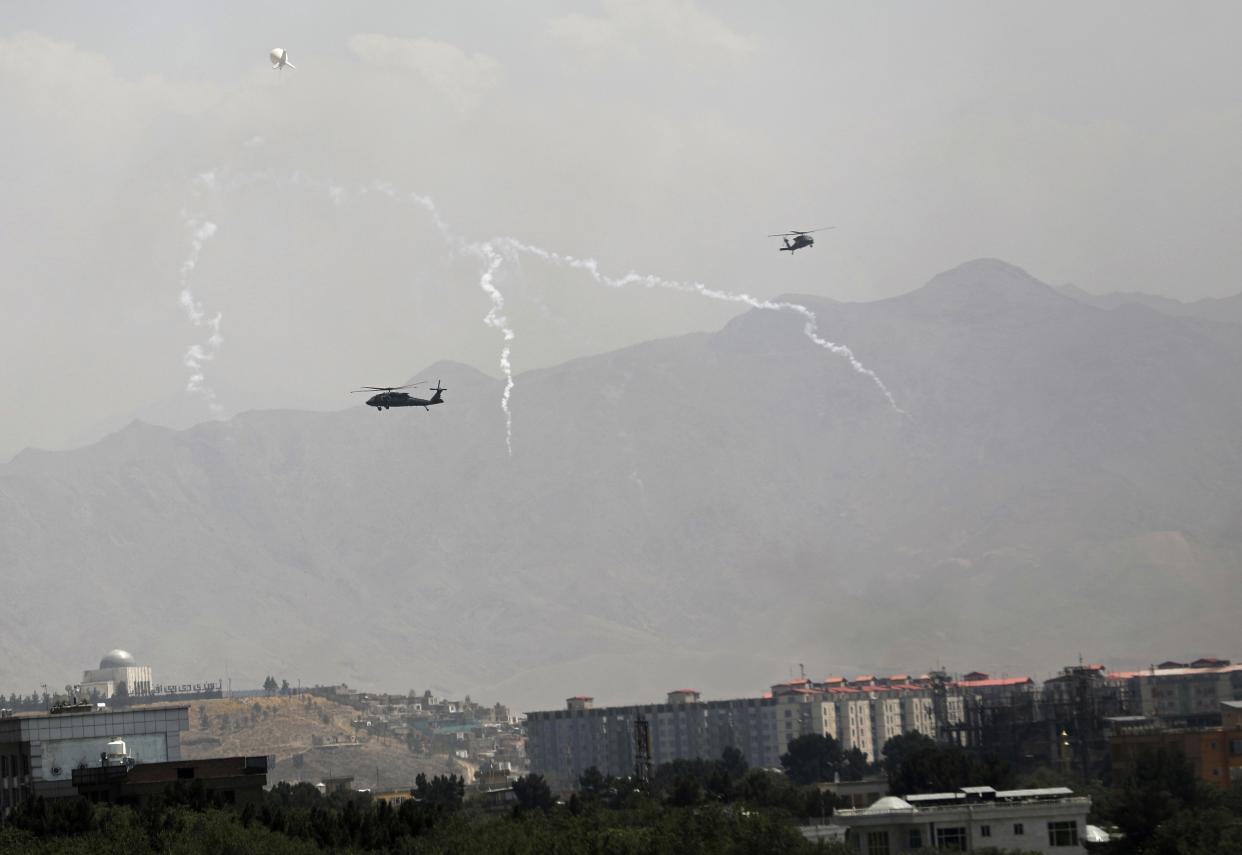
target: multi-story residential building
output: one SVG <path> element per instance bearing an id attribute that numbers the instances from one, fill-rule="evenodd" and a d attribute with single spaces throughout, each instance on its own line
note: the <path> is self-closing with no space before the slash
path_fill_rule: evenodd
<path id="1" fill-rule="evenodd" d="M 824 733 L 834 725 L 835 709 L 829 709 L 819 693 L 788 684 L 763 697 L 702 702 L 699 692 L 688 689 L 669 693 L 666 703 L 618 707 L 596 708 L 588 696 L 569 698 L 565 710 L 530 712 L 526 716 L 527 754 L 532 772 L 542 774 L 553 787 L 570 788 L 585 770 L 593 766 L 606 775 L 627 776 L 635 773 L 641 747 L 653 767 L 678 759 L 717 759 L 728 746 L 740 750 L 752 766 L 777 768 L 790 740 L 808 733 Z M 637 721 L 645 721 L 646 746 L 636 746 Z"/>
<path id="2" fill-rule="evenodd" d="M 689 688 L 670 692 L 664 704 L 595 708 L 591 697 L 568 698 L 565 710 L 527 713 L 527 755 L 533 771 L 544 775 L 557 787 L 571 787 L 586 768 L 595 767 L 605 774 L 624 776 L 634 774 L 640 759 L 655 766 L 677 759 L 717 759 L 728 746 L 739 749 L 752 766 L 778 768 L 790 742 L 809 733 L 833 737 L 846 750 L 856 749 L 876 761 L 887 739 L 917 730 L 935 738 L 937 731 L 932 687 L 909 682 L 907 677 L 877 678 L 869 675 L 848 681 L 834 677 L 817 684 L 803 677 L 774 685 L 764 697 L 702 702 L 699 692 Z M 949 703 L 951 722 L 961 721 L 962 705 Z M 646 740 L 641 759 L 634 739 Z M 960 702 L 960 696 L 952 689 L 948 700 Z M 636 736 L 636 724 L 641 718 L 643 734 Z"/>
<path id="3" fill-rule="evenodd" d="M 933 699 L 928 691 L 921 689 L 915 691 L 902 692 L 899 696 L 902 710 L 903 733 L 918 732 L 933 738 L 937 736 Z"/>
<path id="4" fill-rule="evenodd" d="M 889 739 L 907 732 L 904 719 L 901 693 L 890 686 L 881 686 L 868 693 L 871 701 L 873 746 L 882 749 Z"/>
<path id="5" fill-rule="evenodd" d="M 1149 717 L 1172 719 L 1207 726 L 1215 725 L 1219 719 L 1221 701 L 1242 700 L 1242 665 L 1220 664 L 1223 660 L 1204 658 L 1184 667 L 1157 667 L 1141 671 L 1115 672 L 1109 675 L 1112 679 L 1128 683 L 1129 698 L 1137 699 L 1137 712 Z"/>
<path id="6" fill-rule="evenodd" d="M 837 733 L 833 734 L 844 750 L 859 750 L 870 758 L 875 758 L 877 751 L 871 706 L 872 702 L 870 695 L 863 690 L 846 686 L 829 690 L 827 694 L 836 711 Z"/>
<path id="7" fill-rule="evenodd" d="M 966 699 L 993 704 L 1024 703 L 1037 696 L 1037 685 L 1029 676 L 993 678 L 982 672 L 973 672 L 966 676 L 975 679 L 962 679 L 953 684 Z"/>
<path id="8" fill-rule="evenodd" d="M 1045 853 L 1085 853 L 1086 821 L 1091 802 L 1089 798 L 1076 796 L 1067 788 L 997 791 L 989 787 L 970 787 L 951 793 L 883 797 L 867 808 L 837 810 L 832 823 L 847 827 L 847 839 L 861 855 L 894 855 L 905 852 L 937 850 L 968 851 L 985 848 Z"/>

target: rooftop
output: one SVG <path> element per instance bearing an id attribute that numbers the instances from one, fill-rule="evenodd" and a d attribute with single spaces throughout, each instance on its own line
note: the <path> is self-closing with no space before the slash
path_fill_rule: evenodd
<path id="1" fill-rule="evenodd" d="M 159 704 L 120 708 L 116 707 L 94 707 L 86 705 L 80 705 L 80 709 L 73 707 L 65 708 L 59 712 L 53 713 L 48 710 L 14 712 L 11 716 L 6 716 L 4 720 L 19 719 L 25 720 L 46 718 L 61 721 L 68 718 L 80 716 L 108 715 L 112 716 L 123 715 L 132 715 L 145 712 L 168 710 L 190 710 L 190 704 Z"/>
<path id="2" fill-rule="evenodd" d="M 1138 677 L 1161 677 L 1194 676 L 1227 674 L 1242 671 L 1242 665 L 1226 665 L 1218 667 L 1161 667 L 1130 671 L 1123 671 L 1111 672 L 1108 676 L 1115 679 L 1126 679 Z"/>
<path id="3" fill-rule="evenodd" d="M 104 655 L 100 662 L 99 669 L 105 669 L 131 667 L 136 667 L 136 661 L 130 652 L 120 649 L 113 649 Z"/>
<path id="4" fill-rule="evenodd" d="M 911 794 L 904 797 L 888 796 L 879 799 L 867 808 L 849 809 L 839 809 L 835 815 L 846 818 L 897 812 L 908 813 L 954 809 L 968 805 L 973 809 L 983 805 L 1001 807 L 1022 804 L 1045 804 L 1051 802 L 1061 802 L 1067 799 L 1089 803 L 1088 797 L 1076 797 L 1070 788 L 1060 787 L 998 791 L 989 786 L 965 787 L 953 792 Z"/>
<path id="5" fill-rule="evenodd" d="M 975 688 L 998 687 L 1012 686 L 1033 684 L 1031 677 L 1011 677 L 1009 678 L 996 678 L 958 681 L 954 685 L 964 688 Z"/>

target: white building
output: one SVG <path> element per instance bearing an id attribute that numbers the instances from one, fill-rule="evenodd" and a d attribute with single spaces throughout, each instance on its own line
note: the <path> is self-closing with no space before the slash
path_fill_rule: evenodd
<path id="1" fill-rule="evenodd" d="M 84 671 L 81 687 L 82 694 L 89 697 L 94 690 L 101 699 L 108 699 L 122 691 L 120 687 L 124 686 L 124 692 L 130 695 L 146 695 L 151 693 L 153 684 L 151 667 L 137 665 L 133 656 L 125 650 L 115 649 L 110 651 L 102 658 L 98 669 Z"/>
<path id="2" fill-rule="evenodd" d="M 833 823 L 847 828 L 847 838 L 861 855 L 890 855 L 931 850 L 971 851 L 988 847 L 1062 855 L 1087 852 L 1082 843 L 1087 839 L 1086 819 L 1092 802 L 1086 797 L 1077 797 L 1067 788 L 997 791 L 990 787 L 968 787 L 956 792 L 881 798 L 867 808 L 838 810 L 833 817 Z"/>

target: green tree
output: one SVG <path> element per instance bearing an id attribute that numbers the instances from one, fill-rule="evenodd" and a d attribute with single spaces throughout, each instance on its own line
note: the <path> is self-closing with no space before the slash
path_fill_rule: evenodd
<path id="1" fill-rule="evenodd" d="M 887 773 L 890 789 L 894 794 L 903 795 L 911 793 L 952 791 L 965 786 L 978 785 L 990 785 L 999 789 L 1011 785 L 1012 775 L 1009 766 L 991 757 L 976 759 L 959 746 L 940 744 L 921 734 L 911 733 L 891 738 L 885 745 L 883 767 Z"/>
<path id="2" fill-rule="evenodd" d="M 279 685 L 274 677 L 268 674 L 263 683 L 262 688 L 270 695 L 277 689 Z"/>
<path id="3" fill-rule="evenodd" d="M 806 734 L 796 738 L 788 743 L 787 752 L 781 756 L 781 763 L 786 773 L 794 783 L 803 785 L 824 781 L 830 781 L 846 767 L 845 756 L 836 740 L 832 737 L 819 734 Z"/>
<path id="4" fill-rule="evenodd" d="M 536 810 L 548 811 L 555 805 L 555 797 L 542 775 L 532 773 L 518 778 L 513 782 L 513 791 L 518 803 L 517 808 L 518 812 L 526 812 Z"/>
<path id="5" fill-rule="evenodd" d="M 416 778 L 414 792 L 415 797 L 422 803 L 433 807 L 451 810 L 456 810 L 461 807 L 464 799 L 465 779 L 456 775 L 436 776 L 429 780 L 425 774 L 420 773 Z"/>
<path id="6" fill-rule="evenodd" d="M 1161 825 L 1186 810 L 1198 806 L 1202 801 L 1192 765 L 1179 750 L 1163 747 L 1141 752 L 1136 758 L 1133 770 L 1114 797 L 1110 817 L 1125 835 L 1125 852 L 1141 852 Z"/>
<path id="7" fill-rule="evenodd" d="M 887 775 L 891 787 L 897 792 L 894 785 L 912 764 L 916 755 L 936 750 L 938 744 L 932 739 L 916 730 L 890 738 L 882 748 L 882 767 Z"/>
<path id="8" fill-rule="evenodd" d="M 749 768 L 746 759 L 741 750 L 733 746 L 727 746 L 722 753 L 721 760 L 725 773 L 734 781 L 744 776 Z"/>
<path id="9" fill-rule="evenodd" d="M 590 766 L 579 776 L 577 792 L 585 800 L 597 800 L 606 794 L 609 783 L 609 779 L 604 776 L 596 766 Z"/>

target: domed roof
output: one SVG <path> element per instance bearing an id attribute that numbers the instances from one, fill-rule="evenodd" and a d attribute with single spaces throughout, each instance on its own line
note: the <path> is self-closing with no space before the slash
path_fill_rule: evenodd
<path id="1" fill-rule="evenodd" d="M 131 667 L 135 666 L 135 660 L 133 656 L 126 651 L 119 649 L 113 649 L 106 654 L 101 660 L 100 665 L 100 669 Z"/>
<path id="2" fill-rule="evenodd" d="M 913 810 L 913 806 L 909 803 L 897 796 L 886 796 L 879 799 L 870 805 L 866 810 L 875 811 Z"/>

